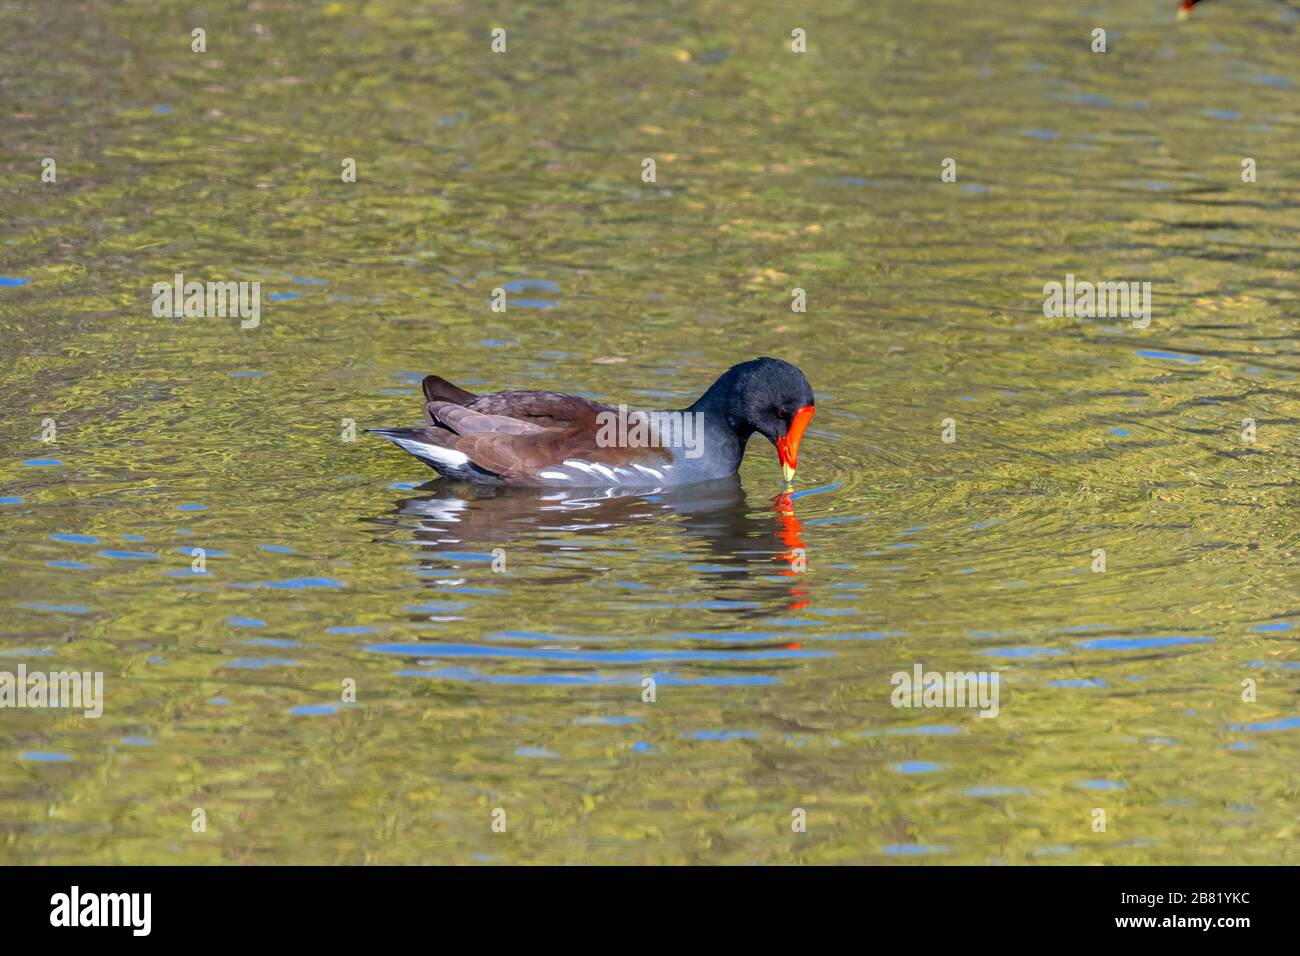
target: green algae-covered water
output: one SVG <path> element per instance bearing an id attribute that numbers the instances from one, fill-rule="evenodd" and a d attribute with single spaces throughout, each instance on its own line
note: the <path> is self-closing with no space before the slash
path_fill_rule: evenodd
<path id="1" fill-rule="evenodd" d="M 102 672 L 103 716 L 64 709 L 0 708 L 0 863 L 1300 863 L 1300 493 L 1297 489 L 1300 21 L 1277 3 L 1213 0 L 1177 23 L 1174 0 L 968 3 L 618 3 L 104 3 L 12 1 L 0 6 L 0 671 Z M 774 451 L 756 438 L 736 483 L 624 499 L 487 491 L 447 483 L 364 428 L 415 423 L 427 371 L 477 391 L 540 386 L 653 408 L 688 404 L 727 366 L 763 354 L 794 361 L 818 390 L 794 494 L 784 498 Z M 1067 278 L 1150 283 L 1150 324 L 1123 317 L 1044 316 L 1044 284 Z M 260 319 L 155 315 L 152 288 L 174 278 L 261 283 Z M 891 675 L 917 667 L 996 681 L 1000 710 L 893 707 Z"/>

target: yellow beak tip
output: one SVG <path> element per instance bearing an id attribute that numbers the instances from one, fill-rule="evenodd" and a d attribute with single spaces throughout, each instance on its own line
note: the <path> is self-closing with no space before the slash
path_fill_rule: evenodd
<path id="1" fill-rule="evenodd" d="M 784 479 L 788 483 L 792 482 L 795 474 L 795 468 L 783 463 L 781 467 Z"/>

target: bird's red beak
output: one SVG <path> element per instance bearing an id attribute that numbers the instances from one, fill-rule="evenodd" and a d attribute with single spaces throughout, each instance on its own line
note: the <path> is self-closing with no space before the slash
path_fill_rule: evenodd
<path id="1" fill-rule="evenodd" d="M 1187 18 L 1191 14 L 1193 6 L 1198 0 L 1183 0 L 1177 14 L 1179 19 Z"/>
<path id="2" fill-rule="evenodd" d="M 785 480 L 791 481 L 797 467 L 797 454 L 802 437 L 815 411 L 814 405 L 801 407 L 795 414 L 791 422 L 786 435 L 777 440 L 776 445 Z"/>

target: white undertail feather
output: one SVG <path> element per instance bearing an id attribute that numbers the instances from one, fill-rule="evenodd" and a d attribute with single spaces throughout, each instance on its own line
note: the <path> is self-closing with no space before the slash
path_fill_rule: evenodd
<path id="1" fill-rule="evenodd" d="M 468 456 L 459 451 L 408 438 L 394 437 L 390 439 L 418 458 L 427 459 L 452 467 L 464 465 L 469 461 Z"/>

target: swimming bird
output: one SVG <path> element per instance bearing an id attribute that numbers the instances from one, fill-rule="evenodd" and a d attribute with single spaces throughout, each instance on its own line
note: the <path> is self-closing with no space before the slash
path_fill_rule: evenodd
<path id="1" fill-rule="evenodd" d="M 763 357 L 737 365 L 724 372 L 694 404 L 678 411 L 637 411 L 551 391 L 513 390 L 477 396 L 434 374 L 424 377 L 425 427 L 371 429 L 448 478 L 478 483 L 532 487 L 663 489 L 736 474 L 750 436 L 756 432 L 773 442 L 787 484 L 794 477 L 801 440 L 814 412 L 814 392 L 800 369 L 784 361 Z"/>

